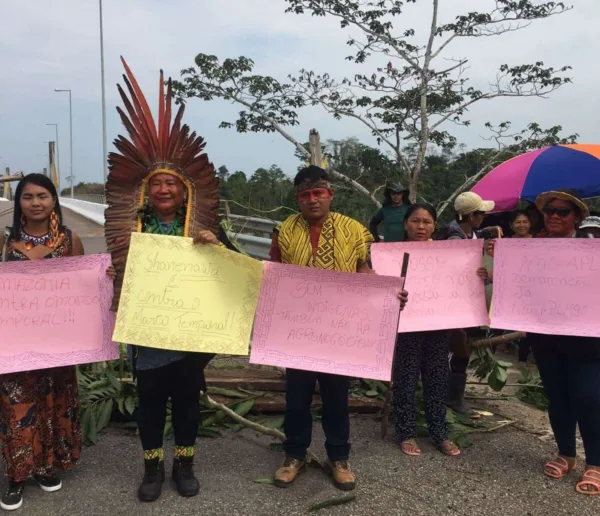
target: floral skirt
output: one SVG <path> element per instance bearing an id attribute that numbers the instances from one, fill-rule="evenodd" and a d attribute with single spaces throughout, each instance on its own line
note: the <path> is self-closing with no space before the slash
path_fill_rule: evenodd
<path id="1" fill-rule="evenodd" d="M 0 440 L 3 446 L 3 455 L 6 475 L 14 481 L 24 481 L 35 475 L 43 475 L 55 470 L 70 470 L 81 455 L 81 434 L 76 371 L 75 367 L 63 367 L 29 372 L 0 375 Z"/>

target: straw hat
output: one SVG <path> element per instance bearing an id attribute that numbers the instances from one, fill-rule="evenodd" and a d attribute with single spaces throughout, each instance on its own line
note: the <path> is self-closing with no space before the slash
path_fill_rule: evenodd
<path id="1" fill-rule="evenodd" d="M 589 209 L 583 201 L 577 197 L 568 193 L 560 191 L 551 191 L 543 193 L 538 196 L 535 203 L 538 210 L 542 212 L 545 206 L 555 199 L 562 200 L 570 203 L 577 207 L 580 211 L 582 219 L 589 217 Z"/>

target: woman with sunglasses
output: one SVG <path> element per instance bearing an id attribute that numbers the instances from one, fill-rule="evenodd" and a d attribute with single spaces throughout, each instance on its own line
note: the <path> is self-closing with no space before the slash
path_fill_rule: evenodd
<path id="1" fill-rule="evenodd" d="M 576 487 L 578 493 L 597 496 L 600 492 L 600 339 L 557 335 L 546 335 L 527 333 L 549 403 L 548 414 L 558 448 L 558 457 L 544 464 L 544 475 L 554 479 L 561 479 L 576 468 L 576 431 L 579 427 L 586 457 L 586 469 Z M 576 238 L 578 225 L 589 215 L 589 209 L 580 199 L 566 192 L 552 191 L 541 194 L 535 202 L 544 219 L 544 234 L 546 238 Z M 490 248 L 493 256 L 493 244 Z"/>
<path id="2" fill-rule="evenodd" d="M 576 468 L 576 430 L 579 425 L 587 462 L 583 476 L 576 487 L 577 492 L 588 495 L 600 494 L 600 339 L 569 336 L 528 334 L 539 371 L 549 402 L 548 413 L 559 451 L 558 457 L 544 466 L 544 474 L 553 479 L 560 479 Z M 536 199 L 536 206 L 542 212 L 547 238 L 575 238 L 578 225 L 590 214 L 587 206 L 578 198 L 565 192 L 545 192 Z"/>

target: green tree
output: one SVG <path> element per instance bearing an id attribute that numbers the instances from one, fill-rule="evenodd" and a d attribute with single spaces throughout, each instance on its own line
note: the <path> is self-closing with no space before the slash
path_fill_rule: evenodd
<path id="1" fill-rule="evenodd" d="M 181 81 L 174 84 L 179 100 L 196 97 L 206 100 L 220 98 L 239 103 L 243 107 L 236 121 L 223 121 L 220 127 L 234 127 L 240 132 L 278 132 L 304 155 L 309 155 L 309 150 L 291 135 L 290 128 L 298 124 L 298 109 L 308 105 L 320 106 L 337 119 L 346 118 L 364 124 L 388 151 L 398 173 L 410 187 L 412 199 L 416 197 L 428 150 L 433 147 L 451 151 L 457 144 L 456 138 L 446 129 L 449 124 L 470 125 L 467 115 L 470 107 L 479 102 L 504 97 L 544 97 L 571 81 L 565 74 L 569 66 L 547 67 L 541 62 L 521 64 L 501 64 L 488 89 L 480 90 L 469 85 L 466 74 L 468 58 L 452 59 L 448 52 L 454 42 L 464 38 L 498 37 L 527 27 L 530 23 L 563 13 L 570 8 L 559 2 L 538 2 L 530 0 L 496 0 L 494 8 L 487 12 L 460 12 L 451 23 L 442 23 L 438 17 L 439 0 L 429 0 L 431 19 L 430 29 L 420 41 L 414 29 L 398 30 L 394 25 L 409 4 L 424 4 L 415 0 L 375 0 L 368 2 L 353 0 L 286 0 L 289 12 L 338 18 L 342 30 L 352 32 L 348 42 L 355 52 L 347 58 L 358 65 L 372 64 L 372 72 L 339 78 L 303 69 L 287 83 L 253 73 L 254 62 L 246 57 L 221 61 L 215 56 L 200 54 L 195 59 L 196 66 L 183 70 Z M 332 167 L 332 176 L 378 204 L 376 197 L 368 188 Z M 523 129 L 514 133 L 508 141 L 511 145 L 518 142 L 522 148 L 531 130 Z M 551 134 L 556 128 L 551 128 L 544 133 Z M 490 169 L 488 164 L 478 174 Z"/>

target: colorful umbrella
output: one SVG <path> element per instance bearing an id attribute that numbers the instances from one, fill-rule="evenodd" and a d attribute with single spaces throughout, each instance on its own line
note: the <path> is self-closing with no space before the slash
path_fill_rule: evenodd
<path id="1" fill-rule="evenodd" d="M 600 196 L 600 145 L 573 144 L 552 146 L 529 152 L 511 159 L 496 167 L 471 189 L 485 200 L 492 200 L 496 202 L 495 212 L 511 210 L 517 206 L 520 199 L 534 201 L 541 192 L 557 190 L 568 190 L 582 198 L 587 198 Z"/>

